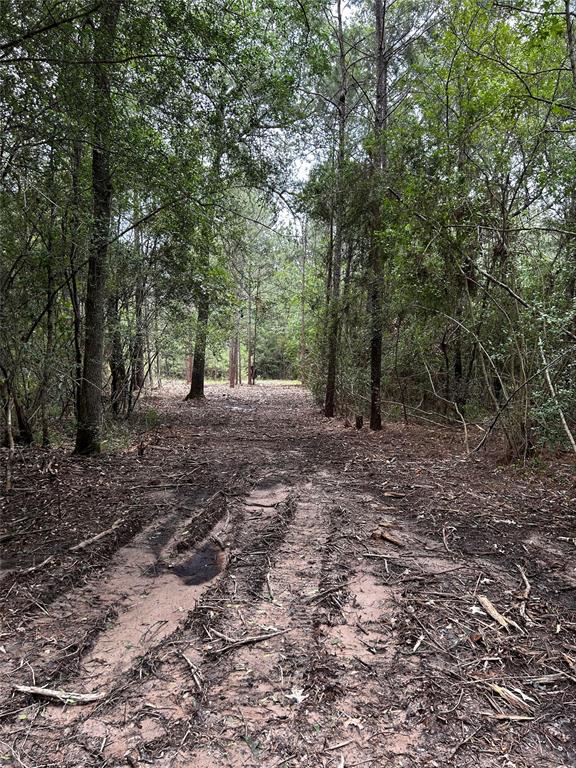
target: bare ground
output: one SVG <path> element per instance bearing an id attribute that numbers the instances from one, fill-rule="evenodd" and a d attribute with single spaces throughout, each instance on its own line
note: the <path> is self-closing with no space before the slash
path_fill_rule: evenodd
<path id="1" fill-rule="evenodd" d="M 563 768 L 576 765 L 576 553 L 574 465 L 561 457 L 538 471 L 500 466 L 493 455 L 464 457 L 458 432 L 389 423 L 381 434 L 353 430 L 321 417 L 302 388 L 260 386 L 232 391 L 215 385 L 206 404 L 181 403 L 183 389 L 172 387 L 148 400 L 161 413 L 161 424 L 126 453 L 89 460 L 70 457 L 65 451 L 26 451 L 19 456 L 13 493 L 2 498 L 0 597 L 0 766 L 139 766 L 216 768 L 248 766 L 373 766 L 493 766 Z M 97 702 L 79 705 L 16 691 L 14 685 L 35 685 L 63 691 L 103 694 Z"/>

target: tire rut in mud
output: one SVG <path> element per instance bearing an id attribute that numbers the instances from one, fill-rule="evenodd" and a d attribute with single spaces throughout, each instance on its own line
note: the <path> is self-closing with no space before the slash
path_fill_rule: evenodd
<path id="1" fill-rule="evenodd" d="M 203 668 L 202 677 L 208 679 L 215 675 L 219 665 L 205 645 L 206 638 L 205 629 L 222 624 L 225 620 L 225 611 L 221 610 L 231 594 L 240 591 L 252 602 L 261 591 L 275 550 L 281 543 L 292 519 L 295 503 L 291 497 L 274 506 L 273 511 L 263 528 L 254 521 L 244 526 L 245 511 L 236 508 L 231 511 L 227 500 L 213 505 L 214 515 L 204 517 L 205 526 L 194 532 L 196 544 L 202 543 L 201 534 L 209 535 L 228 512 L 238 550 L 225 567 L 221 580 L 209 585 L 194 609 L 183 619 L 172 633 L 150 647 L 132 666 L 116 679 L 110 697 L 90 710 L 84 711 L 68 726 L 74 733 L 74 742 L 85 755 L 93 755 L 101 738 L 99 728 L 115 729 L 122 720 L 124 708 L 130 703 L 153 698 L 160 679 L 166 691 L 173 689 L 175 697 L 186 691 L 191 671 L 182 655 L 182 649 L 191 645 L 198 646 Z M 188 697 L 193 709 L 168 708 L 163 721 L 170 735 L 146 741 L 145 753 L 149 758 L 160 754 L 176 739 L 181 739 L 186 732 L 192 733 L 206 690 L 200 698 Z M 183 549 L 187 553 L 192 545 L 192 536 L 184 535 L 166 548 L 173 554 Z M 145 718 L 146 712 L 137 704 L 133 711 L 135 724 Z M 174 686 L 166 681 L 174 676 Z M 179 546 L 179 540 L 185 541 L 185 546 Z M 221 538 L 230 538 L 226 531 Z M 193 693 L 198 693 L 191 685 Z"/>

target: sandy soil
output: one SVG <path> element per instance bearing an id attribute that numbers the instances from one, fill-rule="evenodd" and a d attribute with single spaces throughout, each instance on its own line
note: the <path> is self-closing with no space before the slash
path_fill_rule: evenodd
<path id="1" fill-rule="evenodd" d="M 465 457 L 458 432 L 389 423 L 380 435 L 322 418 L 303 389 L 261 386 L 233 390 L 212 385 L 205 404 L 182 403 L 184 389 L 174 385 L 147 400 L 162 416 L 157 428 L 136 438 L 130 451 L 89 460 L 71 457 L 65 450 L 21 453 L 12 494 L 1 497 L 3 554 L 0 587 L 0 766 L 155 766 L 169 768 L 365 766 L 403 768 L 443 766 L 568 768 L 576 764 L 576 553 L 574 464 L 561 457 L 544 469 L 504 467 L 490 454 Z M 99 701 L 76 705 L 15 690 L 16 685 L 35 685 L 67 692 L 102 693 Z"/>

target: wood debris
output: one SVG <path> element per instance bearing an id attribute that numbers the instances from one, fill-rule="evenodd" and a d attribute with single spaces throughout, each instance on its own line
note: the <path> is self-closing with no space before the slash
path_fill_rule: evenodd
<path id="1" fill-rule="evenodd" d="M 210 652 L 215 655 L 218 655 L 226 652 L 230 650 L 244 646 L 262 642 L 271 638 L 284 634 L 291 630 L 280 630 L 260 635 L 237 639 L 233 639 L 229 644 L 223 647 L 215 649 L 209 648 Z"/>
<path id="2" fill-rule="evenodd" d="M 388 530 L 392 525 L 391 523 L 381 523 L 378 528 L 374 529 L 371 534 L 371 539 L 380 539 L 388 542 L 398 547 L 402 548 L 406 545 L 401 540 Z"/>
<path id="3" fill-rule="evenodd" d="M 499 720 L 516 721 L 531 721 L 535 719 L 534 716 L 526 715 L 522 715 L 502 713 L 496 713 L 485 711 L 478 713 L 487 717 Z"/>
<path id="4" fill-rule="evenodd" d="M 506 617 L 498 611 L 490 600 L 486 596 L 478 595 L 478 601 L 489 616 L 495 620 L 501 626 L 507 630 L 511 627 L 513 627 L 523 633 L 522 628 L 512 619 Z"/>
<path id="5" fill-rule="evenodd" d="M 98 541 L 107 536 L 113 532 L 121 525 L 123 519 L 117 519 L 111 527 L 93 536 L 82 541 L 74 546 L 70 547 L 69 551 L 72 552 L 80 551 L 86 548 L 92 544 Z"/>
<path id="6" fill-rule="evenodd" d="M 529 702 L 537 703 L 535 700 L 519 691 L 520 695 L 518 695 L 508 688 L 499 685 L 495 683 L 487 683 L 488 688 L 498 695 L 511 706 L 522 710 L 527 713 L 533 713 L 533 708 Z"/>
<path id="7" fill-rule="evenodd" d="M 21 693 L 30 694 L 57 700 L 67 704 L 84 704 L 102 700 L 107 694 L 103 692 L 83 693 L 52 689 L 35 686 L 18 685 L 14 685 L 13 689 Z"/>

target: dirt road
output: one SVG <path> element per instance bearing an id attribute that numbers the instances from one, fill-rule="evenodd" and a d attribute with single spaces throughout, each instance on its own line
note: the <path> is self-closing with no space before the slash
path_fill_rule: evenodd
<path id="1" fill-rule="evenodd" d="M 564 768 L 576 765 L 576 655 L 574 489 L 570 466 L 559 461 L 552 473 L 500 467 L 490 455 L 465 459 L 458 432 L 392 424 L 377 435 L 322 418 L 301 388 L 259 386 L 237 390 L 211 386 L 206 404 L 181 403 L 181 390 L 175 387 L 147 401 L 160 420 L 130 451 L 93 460 L 71 458 L 65 451 L 22 454 L 12 495 L 4 497 L 0 653 L 0 765 L 31 766 L 296 767 L 530 766 Z M 67 692 L 102 694 L 98 701 L 77 705 L 14 690 L 15 685 L 35 685 Z"/>

